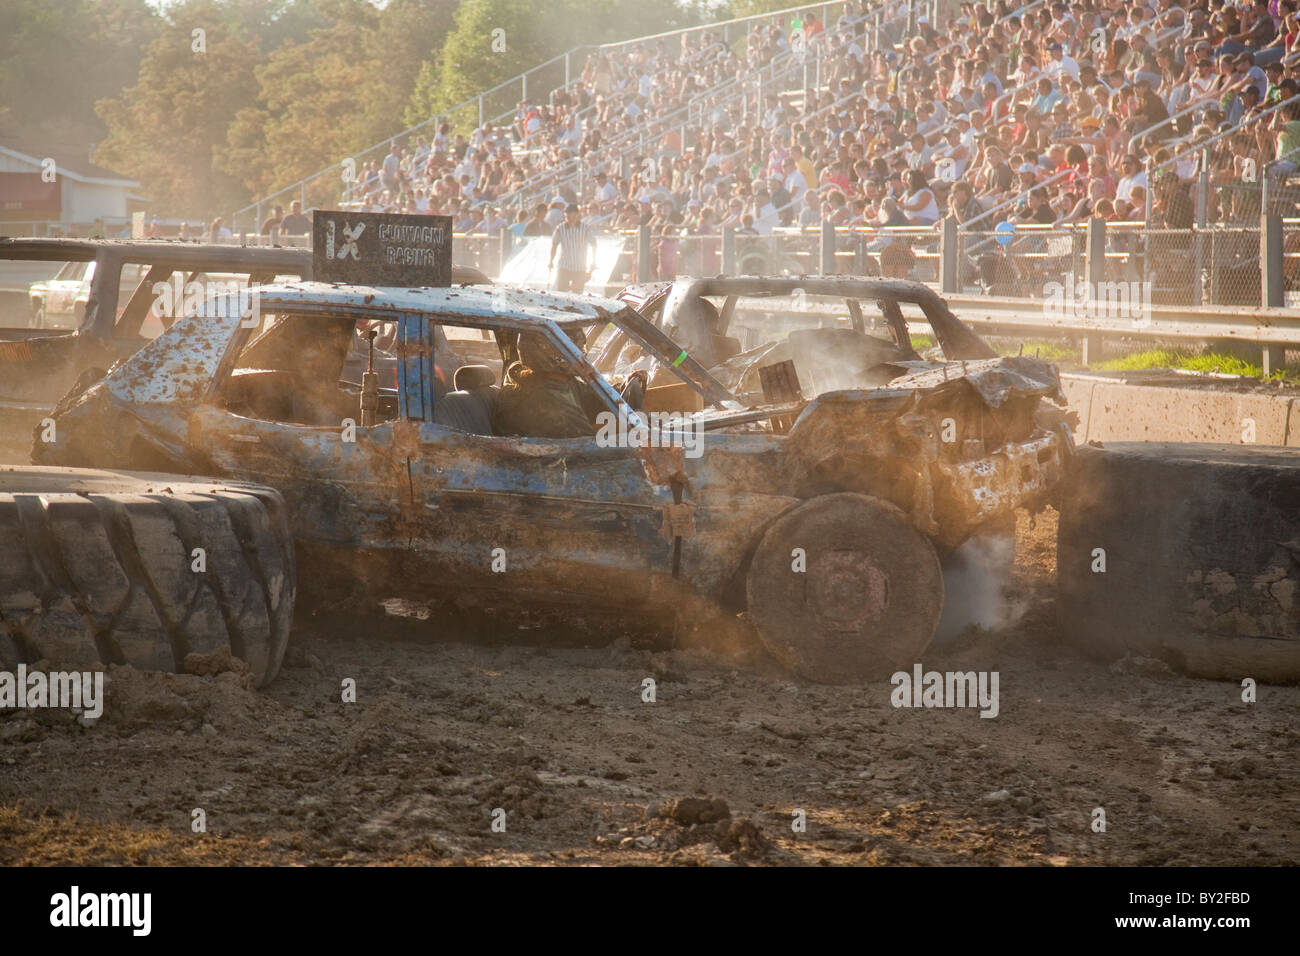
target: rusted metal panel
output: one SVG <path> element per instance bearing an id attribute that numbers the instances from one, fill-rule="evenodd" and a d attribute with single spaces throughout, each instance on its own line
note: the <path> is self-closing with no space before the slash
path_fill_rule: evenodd
<path id="1" fill-rule="evenodd" d="M 773 404 L 797 401 L 802 399 L 798 376 L 793 359 L 759 367 L 759 374 L 765 401 Z M 787 433 L 794 420 L 792 416 L 782 416 L 771 419 L 773 430 L 779 434 Z"/>
<path id="2" fill-rule="evenodd" d="M 1016 397 L 1037 396 L 1064 404 L 1065 398 L 1061 390 L 1059 374 L 1055 367 L 1041 360 L 1026 356 L 951 362 L 909 373 L 892 380 L 889 387 L 922 390 L 964 387 L 972 388 L 990 407 L 996 408 Z"/>
<path id="3" fill-rule="evenodd" d="M 1011 514 L 1017 506 L 1035 510 L 1042 506 L 1063 475 L 1066 455 L 1065 439 L 1060 432 L 1050 432 L 1025 442 L 1009 444 L 989 455 L 967 462 L 938 461 L 934 467 L 937 472 L 934 507 L 939 540 L 950 545 L 957 545 L 982 524 L 998 516 Z"/>

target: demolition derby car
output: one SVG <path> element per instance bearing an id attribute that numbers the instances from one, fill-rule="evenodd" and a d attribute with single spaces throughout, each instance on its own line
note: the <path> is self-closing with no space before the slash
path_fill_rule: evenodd
<path id="1" fill-rule="evenodd" d="M 254 287 L 281 278 L 312 278 L 311 250 L 158 240 L 108 240 L 57 238 L 0 238 L 0 269 L 6 278 L 43 275 L 21 291 L 0 288 L 0 460 L 20 460 L 33 430 L 62 395 L 79 382 L 98 380 L 111 365 L 130 355 L 169 326 L 188 303 L 202 302 L 216 291 Z M 452 265 L 452 278 L 458 283 L 487 283 L 488 278 L 476 269 Z M 364 356 L 354 353 L 350 365 L 359 374 Z"/>
<path id="2" fill-rule="evenodd" d="M 944 361 L 993 359 L 997 354 L 951 312 L 943 298 L 925 285 L 912 281 L 844 276 L 719 276 L 710 278 L 681 278 L 669 283 L 628 287 L 619 295 L 693 354 L 720 382 L 743 399 L 755 399 L 764 391 L 761 370 L 786 361 L 792 362 L 799 381 L 813 392 L 888 385 L 903 367 L 915 371 L 942 367 L 942 362 L 924 362 L 913 348 L 904 309 L 923 321 L 934 334 Z M 648 364 L 625 336 L 611 336 L 594 363 L 606 373 L 625 372 Z"/>
<path id="3" fill-rule="evenodd" d="M 246 303 L 234 301 L 183 318 L 56 412 L 57 436 L 32 447 L 36 464 L 205 474 L 272 487 L 284 496 L 299 569 L 299 608 L 351 592 L 373 604 L 390 599 L 605 612 L 676 623 L 737 616 L 789 668 L 814 680 L 854 680 L 916 662 L 934 635 L 944 601 L 939 555 L 1018 507 L 1040 507 L 1057 483 L 1072 443 L 1068 429 L 1042 420 L 1043 400 L 1062 401 L 1055 367 L 1029 357 L 920 363 L 882 339 L 881 386 L 803 395 L 791 375 L 779 376 L 779 401 L 743 402 L 685 348 L 630 305 L 592 296 L 530 292 L 502 287 L 392 288 L 301 281 L 266 285 L 259 290 L 260 322 L 253 329 Z M 528 355 L 544 354 L 592 409 L 590 436 L 568 438 L 494 433 L 495 413 Z M 392 379 L 367 371 L 358 384 L 342 371 L 362 333 L 385 336 L 396 359 Z M 647 368 L 647 376 L 605 374 L 591 361 L 617 341 Z M 936 333 L 974 349 L 978 336 L 941 319 Z"/>

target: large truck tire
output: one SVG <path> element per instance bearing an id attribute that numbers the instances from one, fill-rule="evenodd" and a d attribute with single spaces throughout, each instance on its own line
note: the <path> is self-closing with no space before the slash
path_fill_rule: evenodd
<path id="1" fill-rule="evenodd" d="M 0 665 L 48 661 L 50 665 L 91 669 L 114 663 L 152 670 L 187 672 L 200 659 L 225 653 L 246 663 L 258 687 L 275 678 L 287 645 L 296 589 L 295 557 L 283 500 L 272 488 L 209 479 L 138 473 L 26 466 L 0 469 L 0 635 Z"/>

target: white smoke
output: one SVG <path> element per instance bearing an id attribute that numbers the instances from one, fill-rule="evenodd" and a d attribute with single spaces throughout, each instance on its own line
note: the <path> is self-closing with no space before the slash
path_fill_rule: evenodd
<path id="1" fill-rule="evenodd" d="M 1015 532 L 986 531 L 970 538 L 948 556 L 943 563 L 945 594 L 944 610 L 933 643 L 939 645 L 951 642 L 961 635 L 969 625 L 991 630 L 1010 626 L 1023 614 L 1024 608 L 1020 602 L 1011 601 L 1008 594 L 1015 554 Z"/>

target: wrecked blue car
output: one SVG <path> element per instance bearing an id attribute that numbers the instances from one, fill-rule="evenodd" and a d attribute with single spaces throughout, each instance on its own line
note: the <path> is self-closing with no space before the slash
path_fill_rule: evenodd
<path id="1" fill-rule="evenodd" d="M 1037 415 L 1044 401 L 1062 401 L 1055 367 L 1031 358 L 987 358 L 917 366 L 900 357 L 882 386 L 805 395 L 787 378 L 779 400 L 742 402 L 683 347 L 630 305 L 607 299 L 488 286 L 404 289 L 300 281 L 262 286 L 255 311 L 245 301 L 182 319 L 83 393 L 66 396 L 56 413 L 57 439 L 34 444 L 36 463 L 214 475 L 272 486 L 287 502 L 299 569 L 299 609 L 351 595 L 372 605 L 391 600 L 621 616 L 668 627 L 740 626 L 795 672 L 817 681 L 857 680 L 913 664 L 931 641 L 945 601 L 939 556 L 1018 507 L 1041 508 L 1060 478 L 1071 435 Z M 547 365 L 588 418 L 590 433 L 560 438 L 499 432 L 499 410 L 533 368 L 523 360 Z M 397 360 L 390 373 L 343 373 L 350 352 L 380 334 Z M 614 338 L 653 366 L 650 375 L 599 372 L 595 359 Z"/>

